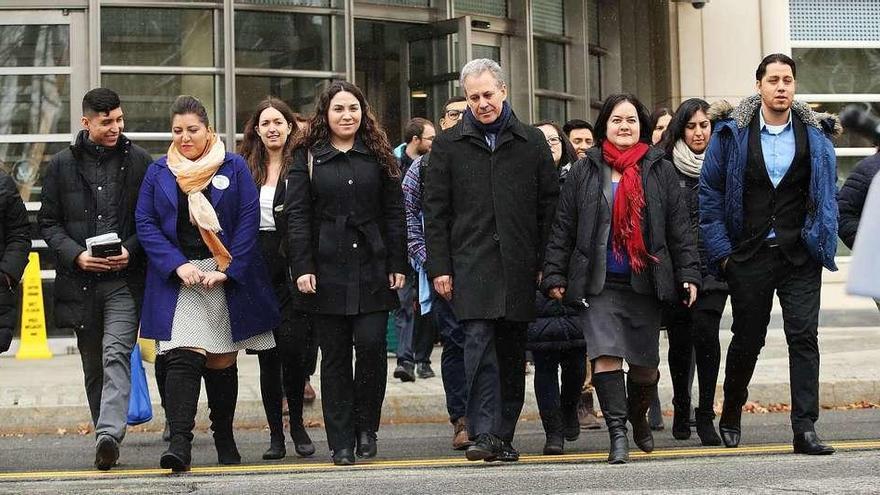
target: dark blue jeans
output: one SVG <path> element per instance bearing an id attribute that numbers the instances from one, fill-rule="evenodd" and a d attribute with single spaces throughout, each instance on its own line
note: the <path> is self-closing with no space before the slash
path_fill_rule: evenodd
<path id="1" fill-rule="evenodd" d="M 452 423 L 466 415 L 467 397 L 467 385 L 465 377 L 464 356 L 464 346 L 465 342 L 464 327 L 456 318 L 449 302 L 432 291 L 433 297 L 431 312 L 434 318 L 435 324 L 441 336 L 443 346 L 441 358 L 441 373 L 446 399 L 447 410 Z"/>
<path id="2" fill-rule="evenodd" d="M 586 354 L 584 346 L 565 350 L 541 351 L 532 351 L 535 366 L 534 387 L 536 399 L 539 409 L 543 413 L 564 408 L 576 408 L 586 376 Z M 560 389 L 559 372 L 561 366 L 561 391 Z"/>

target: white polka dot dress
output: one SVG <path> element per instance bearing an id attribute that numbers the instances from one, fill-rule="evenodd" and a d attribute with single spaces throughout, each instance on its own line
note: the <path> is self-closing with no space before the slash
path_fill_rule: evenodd
<path id="1" fill-rule="evenodd" d="M 209 290 L 199 285 L 190 287 L 181 285 L 172 325 L 171 337 L 170 341 L 157 341 L 159 353 L 164 353 L 175 348 L 188 347 L 203 349 L 208 353 L 217 354 L 228 353 L 246 349 L 252 349 L 258 351 L 270 349 L 276 346 L 272 330 L 235 343 L 232 339 L 231 327 L 225 292 L 222 284 Z M 214 258 L 189 261 L 203 271 L 214 271 L 217 266 Z"/>

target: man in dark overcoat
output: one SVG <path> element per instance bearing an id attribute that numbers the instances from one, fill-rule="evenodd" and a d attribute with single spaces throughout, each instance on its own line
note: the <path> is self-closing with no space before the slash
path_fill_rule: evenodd
<path id="1" fill-rule="evenodd" d="M 432 148 L 431 165 L 425 169 L 424 207 L 427 248 L 427 271 L 437 292 L 452 303 L 455 314 L 464 326 L 465 338 L 464 359 L 468 394 L 467 407 L 470 437 L 475 443 L 465 452 L 469 460 L 518 460 L 518 454 L 511 444 L 524 397 L 525 349 L 527 324 L 534 319 L 534 297 L 541 259 L 552 219 L 558 194 L 558 179 L 548 145 L 541 131 L 517 120 L 506 100 L 507 89 L 500 66 L 490 59 L 476 59 L 464 65 L 460 78 L 469 105 L 460 124 L 438 135 Z"/>

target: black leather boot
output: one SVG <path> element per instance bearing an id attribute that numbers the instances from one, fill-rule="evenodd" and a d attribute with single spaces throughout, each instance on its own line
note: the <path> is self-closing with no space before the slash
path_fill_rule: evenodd
<path id="1" fill-rule="evenodd" d="M 628 460 L 627 419 L 627 405 L 626 388 L 623 371 L 619 370 L 613 372 L 593 373 L 592 382 L 597 394 L 599 404 L 610 436 L 610 446 L 608 460 L 609 464 L 625 464 Z"/>
<path id="2" fill-rule="evenodd" d="M 561 414 L 561 419 L 563 427 L 563 432 L 565 440 L 571 442 L 578 440 L 580 433 L 580 424 L 578 418 L 578 403 L 577 402 L 568 405 L 563 404 L 560 410 Z"/>
<path id="3" fill-rule="evenodd" d="M 164 412 L 166 405 L 166 396 L 165 387 L 167 374 L 166 363 L 166 354 L 157 354 L 155 358 L 154 367 L 155 378 L 160 399 L 160 403 Z M 169 442 L 171 437 L 170 426 L 166 415 L 166 419 L 162 437 L 163 441 Z"/>
<path id="4" fill-rule="evenodd" d="M 564 449 L 564 445 L 563 424 L 560 411 L 555 409 L 548 411 L 541 411 L 540 414 L 546 438 L 543 450 L 543 455 L 559 455 L 563 453 Z"/>
<path id="5" fill-rule="evenodd" d="M 716 446 L 721 445 L 722 441 L 716 432 L 713 421 L 715 417 L 714 411 L 710 410 L 706 411 L 698 408 L 695 412 L 695 417 L 697 433 L 703 446 Z"/>
<path id="6" fill-rule="evenodd" d="M 316 450 L 314 445 L 301 421 L 298 423 L 291 421 L 290 428 L 291 436 L 294 442 L 296 454 L 302 457 L 309 457 L 313 455 Z"/>
<path id="7" fill-rule="evenodd" d="M 241 463 L 241 458 L 235 442 L 233 430 L 233 423 L 238 393 L 238 373 L 237 364 L 219 370 L 207 369 L 204 374 L 206 390 L 210 412 L 211 427 L 218 456 L 218 463 L 225 465 L 236 465 Z"/>
<path id="8" fill-rule="evenodd" d="M 689 398 L 685 399 L 673 398 L 674 416 L 673 414 L 672 434 L 675 439 L 680 440 L 686 440 L 691 437 L 690 420 L 691 404 Z"/>
<path id="9" fill-rule="evenodd" d="M 189 471 L 191 463 L 192 431 L 194 427 L 202 376 L 206 359 L 203 355 L 189 350 L 173 349 L 166 354 L 166 382 L 165 386 L 166 400 L 166 412 L 171 433 L 170 445 L 160 458 L 160 466 L 164 469 L 170 469 L 174 472 Z"/>
<path id="10" fill-rule="evenodd" d="M 724 445 L 729 448 L 734 448 L 738 447 L 741 440 L 741 426 L 742 404 L 737 401 L 725 397 L 721 417 L 719 421 L 719 429 Z"/>
<path id="11" fill-rule="evenodd" d="M 654 450 L 654 442 L 652 432 L 649 426 L 646 415 L 651 404 L 657 396 L 657 384 L 659 380 L 659 371 L 656 380 L 650 384 L 640 384 L 631 379 L 627 379 L 628 416 L 632 429 L 633 440 L 642 451 L 649 453 Z"/>

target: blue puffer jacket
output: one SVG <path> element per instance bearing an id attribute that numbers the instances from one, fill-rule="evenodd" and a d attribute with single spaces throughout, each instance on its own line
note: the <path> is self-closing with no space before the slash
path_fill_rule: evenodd
<path id="1" fill-rule="evenodd" d="M 700 226 L 708 256 L 710 273 L 720 274 L 720 262 L 730 255 L 741 238 L 744 221 L 743 198 L 748 149 L 748 127 L 755 114 L 761 107 L 760 95 L 754 95 L 744 100 L 714 125 L 713 135 L 704 160 L 700 181 Z M 811 200 L 801 237 L 810 255 L 831 271 L 838 270 L 834 261 L 837 247 L 838 215 L 836 178 L 836 156 L 829 136 L 840 133 L 841 128 L 835 115 L 814 113 L 807 104 L 795 101 L 791 108 L 807 127 L 812 170 L 810 185 Z"/>

